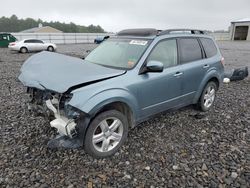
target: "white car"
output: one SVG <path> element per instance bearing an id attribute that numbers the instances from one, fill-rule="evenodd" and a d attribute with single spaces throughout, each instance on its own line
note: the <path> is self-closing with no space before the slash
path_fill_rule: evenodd
<path id="1" fill-rule="evenodd" d="M 45 50 L 50 51 L 52 52 L 56 50 L 56 45 L 52 43 L 47 43 L 41 40 L 35 39 L 25 39 L 25 40 L 14 42 L 9 44 L 9 49 L 23 53 L 31 52 L 36 51 L 41 51 Z"/>

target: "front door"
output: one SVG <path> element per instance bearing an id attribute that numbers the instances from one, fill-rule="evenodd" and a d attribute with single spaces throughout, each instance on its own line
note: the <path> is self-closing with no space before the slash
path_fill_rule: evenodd
<path id="1" fill-rule="evenodd" d="M 139 75 L 139 81 L 137 86 L 138 92 L 138 96 L 137 96 L 141 110 L 141 115 L 140 113 L 141 118 L 161 112 L 178 105 L 178 99 L 181 94 L 181 89 L 182 71 L 178 65 L 177 47 L 177 43 L 175 39 L 171 39 L 165 40 L 159 42 L 152 51 L 148 57 L 146 61 L 158 61 L 164 64 L 164 68 L 163 72 L 155 73 L 149 72 Z"/>

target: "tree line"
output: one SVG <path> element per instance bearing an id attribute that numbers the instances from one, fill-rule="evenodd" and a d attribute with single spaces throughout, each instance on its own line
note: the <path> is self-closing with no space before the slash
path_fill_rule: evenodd
<path id="1" fill-rule="evenodd" d="M 72 22 L 68 24 L 66 23 L 62 23 L 57 21 L 55 22 L 47 22 L 40 19 L 36 20 L 31 18 L 21 19 L 20 19 L 15 15 L 10 16 L 12 17 L 4 17 L 4 16 L 0 18 L 0 32 L 19 32 L 28 29 L 36 27 L 41 23 L 44 26 L 50 26 L 66 33 L 101 33 L 105 32 L 103 28 L 101 26 L 97 25 L 98 26 L 93 25 L 85 26 L 77 25 L 73 23 Z"/>

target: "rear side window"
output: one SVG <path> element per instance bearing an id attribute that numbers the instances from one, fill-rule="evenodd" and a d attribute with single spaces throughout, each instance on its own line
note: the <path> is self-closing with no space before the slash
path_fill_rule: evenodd
<path id="1" fill-rule="evenodd" d="M 215 56 L 217 53 L 217 49 L 213 41 L 213 40 L 205 38 L 200 38 L 200 40 L 205 51 L 206 57 L 209 58 Z"/>
<path id="2" fill-rule="evenodd" d="M 24 43 L 34 43 L 33 40 L 25 40 Z"/>
<path id="3" fill-rule="evenodd" d="M 44 43 L 40 40 L 34 40 L 34 43 Z"/>
<path id="4" fill-rule="evenodd" d="M 199 44 L 198 40 L 195 38 L 182 38 L 180 39 L 179 40 L 180 58 L 180 62 L 183 63 L 185 63 L 202 59 L 202 51 Z"/>

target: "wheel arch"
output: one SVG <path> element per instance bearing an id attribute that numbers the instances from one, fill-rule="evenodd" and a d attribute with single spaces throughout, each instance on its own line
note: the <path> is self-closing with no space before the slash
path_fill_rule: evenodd
<path id="1" fill-rule="evenodd" d="M 208 82 L 212 81 L 216 83 L 217 87 L 217 90 L 220 86 L 221 82 L 220 76 L 214 71 L 211 71 L 202 81 L 199 87 L 199 89 L 198 89 L 193 101 L 193 104 L 196 104 L 199 100 L 202 93 Z"/>
<path id="2" fill-rule="evenodd" d="M 86 113 L 91 117 L 95 117 L 98 112 L 108 107 L 115 107 L 115 109 L 121 110 L 121 106 L 125 106 L 122 108 L 129 109 L 131 113 L 132 115 L 133 113 L 133 118 L 136 122 L 136 120 L 138 116 L 138 111 L 139 107 L 138 102 L 135 96 L 127 90 L 119 88 L 115 88 L 117 89 L 111 89 L 105 90 L 95 94 L 92 94 L 92 92 L 89 96 L 88 94 L 89 93 L 80 91 L 73 94 L 73 97 L 69 103 L 72 107 L 73 106 Z"/>
<path id="3" fill-rule="evenodd" d="M 207 83 L 212 81 L 216 83 L 217 89 L 219 88 L 220 84 L 220 82 L 218 78 L 217 77 L 214 77 L 210 78 L 207 82 Z"/>
<path id="4" fill-rule="evenodd" d="M 53 45 L 48 45 L 47 48 L 48 51 L 50 47 L 52 47 L 54 52 L 55 48 Z"/>
<path id="5" fill-rule="evenodd" d="M 96 117 L 99 114 L 105 111 L 112 110 L 116 110 L 120 112 L 126 116 L 129 124 L 129 127 L 133 128 L 135 126 L 135 122 L 134 113 L 132 109 L 126 102 L 122 101 L 115 101 L 111 102 L 111 101 L 103 104 L 97 108 L 96 108 L 94 113 L 93 111 L 93 116 L 92 118 Z"/>

